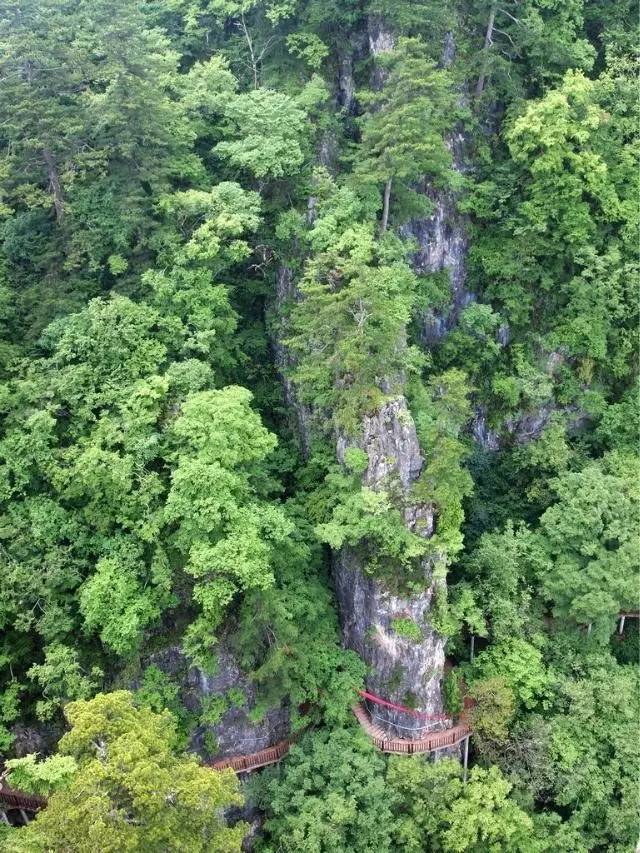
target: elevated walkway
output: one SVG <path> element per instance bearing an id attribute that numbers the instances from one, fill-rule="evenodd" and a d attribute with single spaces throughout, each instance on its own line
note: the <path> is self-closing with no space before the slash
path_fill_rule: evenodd
<path id="1" fill-rule="evenodd" d="M 213 762 L 207 766 L 217 770 L 232 769 L 237 773 L 248 773 L 271 764 L 276 763 L 281 760 L 282 757 L 287 754 L 294 739 L 286 739 L 272 746 L 255 753 L 224 758 Z"/>
<path id="2" fill-rule="evenodd" d="M 47 802 L 46 798 L 26 793 L 9 787 L 0 775 L 0 821 L 9 824 L 27 825 L 39 810 L 45 807 Z"/>
<path id="3" fill-rule="evenodd" d="M 420 738 L 412 740 L 403 738 L 389 736 L 381 727 L 372 721 L 367 711 L 359 702 L 352 710 L 361 727 L 371 739 L 375 746 L 383 752 L 388 753 L 409 755 L 434 752 L 444 748 L 456 746 L 466 740 L 471 733 L 471 729 L 466 722 L 462 721 L 450 728 L 441 731 L 422 734 Z"/>

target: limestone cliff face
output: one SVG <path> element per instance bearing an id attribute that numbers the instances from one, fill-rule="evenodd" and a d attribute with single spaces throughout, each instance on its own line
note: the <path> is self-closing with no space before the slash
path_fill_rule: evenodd
<path id="1" fill-rule="evenodd" d="M 405 704 L 409 702 L 428 714 L 442 714 L 441 682 L 444 664 L 444 641 L 430 625 L 430 614 L 436 587 L 428 560 L 423 563 L 424 591 L 410 596 L 399 594 L 388 589 L 383 582 L 367 574 L 362 558 L 355 550 L 344 548 L 333 557 L 335 588 L 341 623 L 343 645 L 357 652 L 368 666 L 367 686 L 370 691 L 386 699 Z M 395 499 L 400 502 L 407 528 L 428 539 L 434 532 L 434 507 L 416 502 L 410 494 L 412 485 L 419 477 L 423 464 L 414 423 L 403 395 L 389 400 L 375 413 L 365 418 L 358 439 L 338 436 L 336 451 L 340 463 L 349 447 L 356 446 L 367 452 L 368 464 L 362 484 L 374 490 L 392 488 Z M 303 448 L 309 447 L 312 410 L 301 404 L 287 375 L 292 359 L 281 339 L 287 324 L 281 315 L 271 329 L 277 329 L 273 344 L 281 374 L 286 399 L 295 417 Z M 419 737 L 425 723 L 408 715 L 377 706 L 378 722 L 392 734 L 408 737 Z M 282 310 L 288 301 L 297 297 L 290 270 L 282 268 L 278 275 L 275 311 Z M 393 627 L 394 620 L 410 620 L 420 629 L 421 637 L 418 641 L 400 635 Z"/>
<path id="2" fill-rule="evenodd" d="M 209 676 L 195 667 L 191 667 L 179 647 L 173 646 L 153 654 L 148 661 L 158 667 L 180 685 L 182 703 L 189 711 L 201 713 L 210 698 L 224 700 L 229 690 L 242 691 L 245 700 L 238 708 L 228 702 L 227 709 L 216 723 L 199 725 L 191 735 L 190 748 L 207 760 L 257 752 L 287 737 L 289 730 L 289 711 L 286 706 L 270 708 L 259 723 L 252 721 L 249 714 L 256 703 L 255 688 L 245 676 L 227 643 L 222 639 L 216 648 L 218 664 L 215 674 Z"/>
<path id="3" fill-rule="evenodd" d="M 369 47 L 369 51 L 372 57 L 376 57 L 384 53 L 390 52 L 394 49 L 396 41 L 394 33 L 392 32 L 383 18 L 376 16 L 369 16 L 367 23 L 367 30 Z"/>
<path id="4" fill-rule="evenodd" d="M 423 562 L 424 588 L 417 594 L 405 595 L 389 590 L 382 581 L 367 574 L 364 562 L 357 550 L 345 548 L 334 555 L 334 579 L 342 629 L 343 645 L 359 653 L 368 666 L 367 688 L 384 698 L 404 704 L 410 702 L 428 714 L 442 714 L 441 682 L 444 664 L 444 639 L 431 627 L 430 618 L 436 587 L 429 561 Z M 337 436 L 337 457 L 342 462 L 348 446 L 358 446 L 367 453 L 368 464 L 362 483 L 373 490 L 392 488 L 395 500 L 399 501 L 408 528 L 427 539 L 434 533 L 434 507 L 416 502 L 410 492 L 423 467 L 415 426 L 404 396 L 392 396 L 376 413 L 364 419 L 358 439 Z M 287 375 L 293 363 L 283 341 L 286 337 L 286 305 L 299 298 L 290 270 L 283 266 L 278 273 L 270 326 L 276 363 L 281 373 L 286 401 L 295 415 L 303 449 L 308 451 L 313 411 L 301 404 Z M 449 230 L 455 202 L 442 194 L 433 217 L 410 227 L 421 228 L 424 263 L 434 270 L 456 265 L 458 280 L 462 280 L 465 245 L 461 229 L 450 239 Z M 391 733 L 407 737 L 419 737 L 425 723 L 408 715 L 378 706 L 375 710 L 380 723 Z M 369 18 L 367 30 L 369 53 L 374 58 L 394 48 L 396 38 L 380 18 Z M 350 59 L 341 64 L 338 83 L 339 99 L 348 112 L 353 107 L 354 95 Z M 411 620 L 420 631 L 420 639 L 410 639 L 394 630 L 394 620 Z M 384 72 L 374 63 L 372 87 L 384 86 Z"/>
<path id="5" fill-rule="evenodd" d="M 409 702 L 429 714 L 442 714 L 441 683 L 444 664 L 444 641 L 429 623 L 435 588 L 428 560 L 423 565 L 425 587 L 423 592 L 409 596 L 391 592 L 382 581 L 368 575 L 359 555 L 350 548 L 343 548 L 334 558 L 334 576 L 344 645 L 356 651 L 368 666 L 367 687 L 369 691 L 389 700 L 405 704 Z M 385 402 L 378 412 L 364 420 L 362 435 L 358 442 L 339 437 L 337 450 L 340 461 L 349 446 L 358 446 L 368 454 L 368 464 L 362 483 L 377 491 L 393 485 L 397 497 L 399 492 L 406 524 L 411 530 L 424 537 L 432 536 L 434 526 L 433 507 L 414 502 L 409 491 L 419 475 L 423 465 L 414 424 L 403 396 Z M 408 737 L 418 737 L 425 723 L 404 713 L 376 706 L 377 721 L 392 734 Z M 393 621 L 410 618 L 420 630 L 421 638 L 417 640 L 401 636 L 393 627 Z"/>
<path id="6" fill-rule="evenodd" d="M 417 274 L 445 272 L 449 280 L 449 297 L 444 307 L 437 310 L 427 309 L 421 317 L 420 338 L 423 345 L 429 347 L 441 340 L 455 325 L 461 312 L 475 299 L 474 294 L 467 288 L 466 281 L 467 276 L 466 263 L 468 244 L 465 218 L 457 211 L 457 197 L 451 190 L 434 189 L 424 182 L 420 191 L 429 198 L 435 207 L 430 217 L 413 220 L 400 229 L 403 236 L 415 240 L 418 250 L 412 255 L 412 266 Z M 462 147 L 465 139 L 460 132 L 451 141 L 451 146 L 455 148 Z M 459 162 L 454 154 L 454 168 L 460 169 Z"/>
<path id="7" fill-rule="evenodd" d="M 548 399 L 528 407 L 524 407 L 518 412 L 497 421 L 490 427 L 488 423 L 488 414 L 485 408 L 478 407 L 470 426 L 470 433 L 484 451 L 492 452 L 514 446 L 525 446 L 529 443 L 538 439 L 558 415 L 562 419 L 569 434 L 574 434 L 581 430 L 589 420 L 588 414 L 577 405 L 560 405 L 550 392 Z M 565 355 L 557 351 L 553 351 L 541 358 L 540 366 L 550 379 L 550 387 L 554 379 L 554 375 L 564 364 Z M 504 347 L 510 343 L 508 337 L 502 332 L 499 341 Z"/>
<path id="8" fill-rule="evenodd" d="M 417 189 L 429 198 L 434 208 L 430 216 L 412 220 L 400 230 L 402 235 L 415 240 L 418 248 L 412 259 L 413 269 L 419 274 L 445 272 L 449 279 L 449 298 L 445 306 L 438 310 L 429 309 L 423 314 L 420 329 L 421 343 L 428 347 L 438 343 L 455 325 L 462 310 L 476 298 L 466 284 L 467 275 L 466 262 L 468 249 L 467 220 L 458 210 L 458 195 L 450 189 L 435 188 L 425 180 Z M 452 169 L 463 175 L 469 168 L 465 154 L 467 139 L 463 129 L 458 126 L 446 140 L 452 159 Z M 455 43 L 452 33 L 448 33 L 445 39 L 440 64 L 444 68 L 451 66 L 455 58 Z M 466 95 L 461 91 L 460 102 L 465 103 Z"/>

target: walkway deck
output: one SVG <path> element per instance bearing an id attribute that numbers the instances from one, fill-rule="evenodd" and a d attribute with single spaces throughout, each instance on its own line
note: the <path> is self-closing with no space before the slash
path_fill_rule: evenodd
<path id="1" fill-rule="evenodd" d="M 463 721 L 447 730 L 426 734 L 422 738 L 414 740 L 390 737 L 381 727 L 373 723 L 364 707 L 359 703 L 351 708 L 360 725 L 371 739 L 376 747 L 385 753 L 408 754 L 428 753 L 447 747 L 455 746 L 465 740 L 471 733 L 470 727 Z"/>
<path id="2" fill-rule="evenodd" d="M 36 811 L 45 806 L 47 801 L 46 798 L 26 793 L 9 787 L 4 780 L 0 777 L 0 803 L 10 808 L 23 809 L 29 811 Z"/>
<path id="3" fill-rule="evenodd" d="M 209 766 L 216 770 L 221 770 L 230 768 L 239 773 L 249 772 L 280 761 L 283 756 L 287 754 L 294 739 L 286 739 L 272 746 L 252 754 L 236 756 L 225 758 L 212 762 Z"/>
<path id="4" fill-rule="evenodd" d="M 28 824 L 38 811 L 46 806 L 47 802 L 46 798 L 26 793 L 9 787 L 0 775 L 0 821 L 7 824 L 22 825 Z"/>

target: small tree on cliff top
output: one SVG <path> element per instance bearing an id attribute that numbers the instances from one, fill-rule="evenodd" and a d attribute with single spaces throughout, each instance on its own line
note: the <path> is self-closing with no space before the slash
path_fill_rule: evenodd
<path id="1" fill-rule="evenodd" d="M 399 39 L 397 50 L 379 59 L 387 66 L 389 74 L 381 91 L 369 94 L 368 100 L 369 110 L 362 119 L 362 144 L 358 152 L 356 175 L 367 183 L 384 183 L 384 194 L 381 230 L 385 231 L 388 224 L 392 186 L 395 179 L 407 185 L 424 175 L 428 175 L 439 182 L 450 176 L 451 157 L 444 141 L 444 135 L 451 127 L 455 106 L 449 73 L 445 70 L 438 69 L 428 60 L 425 46 L 417 39 Z"/>

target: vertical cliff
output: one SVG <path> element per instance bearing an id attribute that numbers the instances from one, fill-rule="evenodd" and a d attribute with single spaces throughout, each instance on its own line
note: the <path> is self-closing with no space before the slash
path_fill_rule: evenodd
<path id="1" fill-rule="evenodd" d="M 412 220 L 401 229 L 402 236 L 415 240 L 418 247 L 411 261 L 416 274 L 446 273 L 449 281 L 449 295 L 444 305 L 426 310 L 421 318 L 420 331 L 421 343 L 427 347 L 435 345 L 449 331 L 454 327 L 462 310 L 475 300 L 475 296 L 468 288 L 466 262 L 468 249 L 467 220 L 458 210 L 459 195 L 450 188 L 435 188 L 425 179 L 418 190 L 430 200 L 434 210 L 429 216 Z M 469 168 L 466 155 L 467 138 L 463 128 L 458 125 L 447 139 L 447 146 L 451 154 L 453 171 L 463 175 Z M 440 63 L 443 68 L 451 66 L 455 58 L 455 43 L 452 33 L 447 33 Z M 460 103 L 464 104 L 466 99 L 465 92 L 460 92 Z"/>
<path id="2" fill-rule="evenodd" d="M 441 681 L 444 663 L 444 641 L 431 624 L 431 613 L 438 583 L 433 579 L 433 565 L 426 559 L 421 566 L 422 588 L 410 594 L 402 591 L 402 578 L 394 585 L 368 574 L 364 549 L 345 547 L 333 556 L 335 586 L 344 646 L 357 651 L 368 666 L 367 688 L 386 699 L 413 706 L 434 716 L 442 713 Z M 390 396 L 377 411 L 364 418 L 358 436 L 338 435 L 336 451 L 339 461 L 343 463 L 346 449 L 356 446 L 366 453 L 368 462 L 362 485 L 376 491 L 390 491 L 400 508 L 407 528 L 426 539 L 433 535 L 435 523 L 434 507 L 416 501 L 412 488 L 424 467 L 414 423 L 402 391 L 402 380 L 391 383 L 381 380 L 380 387 Z M 442 193 L 435 200 L 436 211 L 431 219 L 411 226 L 420 229 L 423 260 L 414 259 L 418 270 L 421 263 L 430 269 L 451 268 L 457 285 L 463 281 L 466 245 L 461 225 L 455 217 L 455 199 Z M 283 342 L 287 334 L 287 307 L 300 298 L 290 269 L 283 267 L 278 271 L 270 325 L 276 362 L 283 379 L 285 398 L 293 413 L 305 453 L 309 448 L 313 411 L 300 403 L 289 377 L 293 360 Z M 370 18 L 367 24 L 367 42 L 372 63 L 371 84 L 375 89 L 384 86 L 384 73 L 375 59 L 395 46 L 395 37 L 380 18 Z M 424 721 L 380 706 L 375 709 L 379 720 L 391 733 L 406 737 L 419 737 L 425 726 Z M 337 100 L 348 109 L 355 102 L 350 63 L 345 60 L 338 69 Z"/>
<path id="3" fill-rule="evenodd" d="M 290 267 L 283 265 L 277 270 L 275 296 L 268 312 L 267 322 L 275 364 L 282 383 L 285 402 L 291 414 L 293 432 L 298 436 L 303 457 L 309 457 L 312 412 L 310 407 L 301 402 L 297 395 L 295 387 L 290 377 L 291 370 L 294 366 L 294 359 L 284 343 L 288 330 L 287 316 L 290 305 L 299 298 Z"/>
<path id="4" fill-rule="evenodd" d="M 430 613 L 436 588 L 429 561 L 423 561 L 424 591 L 407 595 L 390 590 L 382 581 L 367 574 L 362 558 L 353 549 L 344 548 L 334 557 L 334 576 L 344 644 L 358 652 L 368 666 L 367 686 L 370 691 L 386 699 L 405 704 L 409 703 L 427 713 L 436 715 L 442 712 L 441 684 L 444 662 L 444 640 L 430 624 Z M 374 414 L 364 419 L 362 434 L 358 440 L 347 441 L 343 436 L 338 439 L 338 457 L 342 460 L 347 447 L 356 446 L 367 453 L 368 465 L 362 484 L 376 491 L 393 488 L 395 500 L 400 501 L 405 522 L 410 530 L 421 536 L 431 537 L 434 527 L 433 507 L 415 502 L 411 494 L 411 487 L 420 474 L 423 464 L 414 424 L 403 396 L 388 401 Z M 377 705 L 378 722 L 394 734 L 405 737 L 418 737 L 425 722 Z M 410 621 L 419 630 L 419 638 L 404 636 L 394 629 L 395 620 Z"/>
<path id="5" fill-rule="evenodd" d="M 289 708 L 285 704 L 268 708 L 258 721 L 251 717 L 257 703 L 256 687 L 242 670 L 235 654 L 226 638 L 222 638 L 216 646 L 217 665 L 214 673 L 208 674 L 191 665 L 179 646 L 169 646 L 150 655 L 145 663 L 154 665 L 179 685 L 181 703 L 189 711 L 198 715 L 217 706 L 219 712 L 211 714 L 208 722 L 202 721 L 191 733 L 190 748 L 207 760 L 256 752 L 285 738 L 290 730 Z"/>
<path id="6" fill-rule="evenodd" d="M 412 265 L 417 274 L 444 272 L 449 276 L 449 296 L 442 307 L 427 309 L 421 317 L 420 330 L 420 342 L 427 347 L 433 346 L 449 331 L 454 327 L 462 310 L 475 300 L 474 294 L 466 287 L 466 261 L 468 246 L 465 217 L 457 211 L 457 194 L 450 189 L 434 189 L 425 181 L 419 190 L 431 200 L 434 208 L 432 214 L 428 217 L 413 220 L 401 228 L 402 235 L 416 241 L 417 249 L 412 258 Z M 459 131 L 449 139 L 453 169 L 462 173 L 464 169 L 463 153 L 465 138 L 463 132 Z"/>

